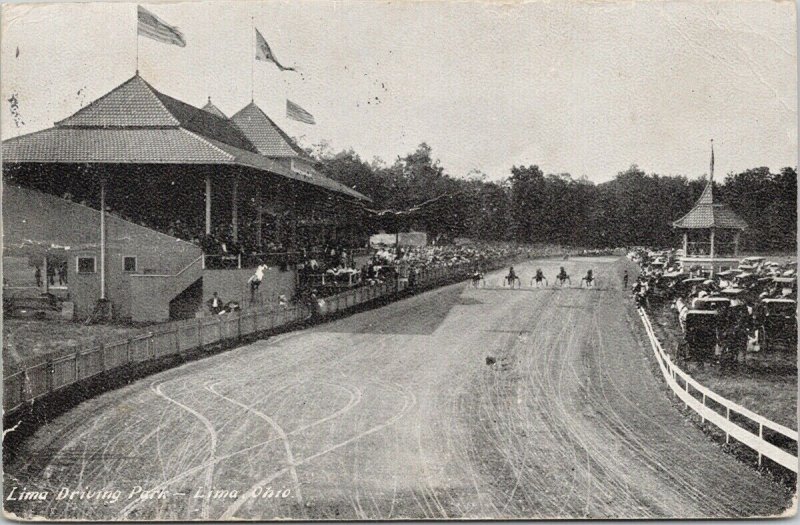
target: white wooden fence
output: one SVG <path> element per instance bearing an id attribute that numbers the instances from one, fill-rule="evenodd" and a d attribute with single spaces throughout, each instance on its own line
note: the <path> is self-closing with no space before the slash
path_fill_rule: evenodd
<path id="1" fill-rule="evenodd" d="M 794 443 L 793 448 L 797 451 L 798 432 L 763 417 L 719 395 L 699 383 L 673 363 L 670 357 L 663 349 L 653 330 L 650 320 L 646 312 L 640 308 L 639 313 L 664 378 L 674 394 L 699 415 L 703 421 L 709 421 L 725 433 L 727 443 L 733 438 L 747 446 L 758 454 L 758 462 L 761 466 L 762 457 L 766 457 L 795 473 L 798 473 L 798 457 L 768 441 L 764 437 L 764 430 L 767 429 L 788 438 Z M 753 428 L 758 427 L 757 434 L 731 420 L 731 414 L 737 414 L 752 423 Z M 724 414 L 707 405 L 709 399 L 724 409 Z"/>

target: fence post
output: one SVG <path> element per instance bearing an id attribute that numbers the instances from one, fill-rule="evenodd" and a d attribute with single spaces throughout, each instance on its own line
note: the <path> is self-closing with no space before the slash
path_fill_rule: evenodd
<path id="1" fill-rule="evenodd" d="M 706 399 L 706 395 L 704 392 L 702 395 L 702 404 L 705 409 Z M 703 423 L 705 422 L 705 418 L 703 414 L 701 414 L 701 423 Z"/>
<path id="2" fill-rule="evenodd" d="M 100 347 L 101 363 L 101 367 L 103 371 L 106 371 L 106 363 L 105 346 L 104 342 L 101 342 Z"/>
<path id="3" fill-rule="evenodd" d="M 155 358 L 155 350 L 153 342 L 153 334 L 152 332 L 148 332 L 147 342 L 148 350 L 148 355 L 151 359 Z"/>
<path id="4" fill-rule="evenodd" d="M 175 350 L 175 354 L 179 354 L 180 352 L 180 348 L 179 325 L 176 324 L 174 331 Z"/>
<path id="5" fill-rule="evenodd" d="M 759 423 L 759 437 L 762 441 L 763 439 L 763 425 L 760 421 Z M 762 465 L 762 454 L 759 450 L 758 455 L 758 466 L 761 467 Z"/>
<path id="6" fill-rule="evenodd" d="M 51 356 L 46 359 L 46 384 L 48 393 L 53 391 L 53 379 L 54 369 Z"/>
<path id="7" fill-rule="evenodd" d="M 685 390 L 688 395 L 689 393 L 689 381 L 687 380 L 685 380 Z M 688 408 L 688 402 L 685 402 L 685 408 Z"/>
<path id="8" fill-rule="evenodd" d="M 203 319 L 199 318 L 197 320 L 197 324 L 198 342 L 197 349 L 202 348 L 203 344 L 202 331 L 202 320 Z"/>
<path id="9" fill-rule="evenodd" d="M 726 406 L 726 419 L 729 423 L 730 419 L 730 408 Z M 730 443 L 729 442 L 730 436 L 726 428 L 725 432 L 726 436 L 726 444 Z"/>
<path id="10" fill-rule="evenodd" d="M 29 391 L 26 387 L 28 382 L 28 370 L 26 367 L 22 373 L 22 380 L 20 383 L 20 399 L 21 403 L 26 402 L 26 391 Z"/>
<path id="11" fill-rule="evenodd" d="M 126 344 L 126 364 L 130 364 L 131 362 L 131 349 L 133 340 L 132 338 L 128 338 Z"/>
<path id="12" fill-rule="evenodd" d="M 74 356 L 75 361 L 74 362 L 74 373 L 75 381 L 77 382 L 79 378 L 79 363 L 80 351 L 80 347 L 77 347 Z"/>

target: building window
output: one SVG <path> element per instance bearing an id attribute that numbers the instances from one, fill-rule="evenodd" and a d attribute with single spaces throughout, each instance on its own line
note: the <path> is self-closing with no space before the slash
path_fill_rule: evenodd
<path id="1" fill-rule="evenodd" d="M 95 257 L 77 257 L 77 274 L 90 274 L 96 272 L 95 265 Z"/>
<path id="2" fill-rule="evenodd" d="M 137 258 L 134 256 L 124 256 L 123 259 L 123 272 L 137 272 Z"/>

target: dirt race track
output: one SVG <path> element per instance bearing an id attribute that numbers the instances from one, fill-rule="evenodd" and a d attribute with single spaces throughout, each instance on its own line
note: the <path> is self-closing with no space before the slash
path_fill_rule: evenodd
<path id="1" fill-rule="evenodd" d="M 542 266 L 552 286 L 559 265 L 565 265 L 573 280 L 573 288 L 502 290 L 499 272 L 488 276 L 485 290 L 457 284 L 310 329 L 262 341 L 155 375 L 84 403 L 39 431 L 5 470 L 6 509 L 21 515 L 73 519 L 316 519 L 618 517 L 727 517 L 780 514 L 792 501 L 788 491 L 721 451 L 673 407 L 660 379 L 653 376 L 639 321 L 620 289 L 624 259 L 590 258 L 532 261 L 516 268 L 526 288 L 536 267 Z M 49 492 L 45 501 L 8 501 L 12 488 Z M 580 276 L 591 266 L 599 280 L 597 290 L 578 289 Z M 58 500 L 61 489 L 86 491 Z"/>

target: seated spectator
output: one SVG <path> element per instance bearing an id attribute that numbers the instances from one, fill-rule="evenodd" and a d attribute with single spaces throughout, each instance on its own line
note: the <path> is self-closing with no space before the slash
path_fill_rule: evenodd
<path id="1" fill-rule="evenodd" d="M 218 292 L 213 292 L 212 298 L 207 301 L 207 305 L 211 313 L 215 315 L 219 314 L 224 308 L 224 304 L 222 300 L 218 296 Z"/>

